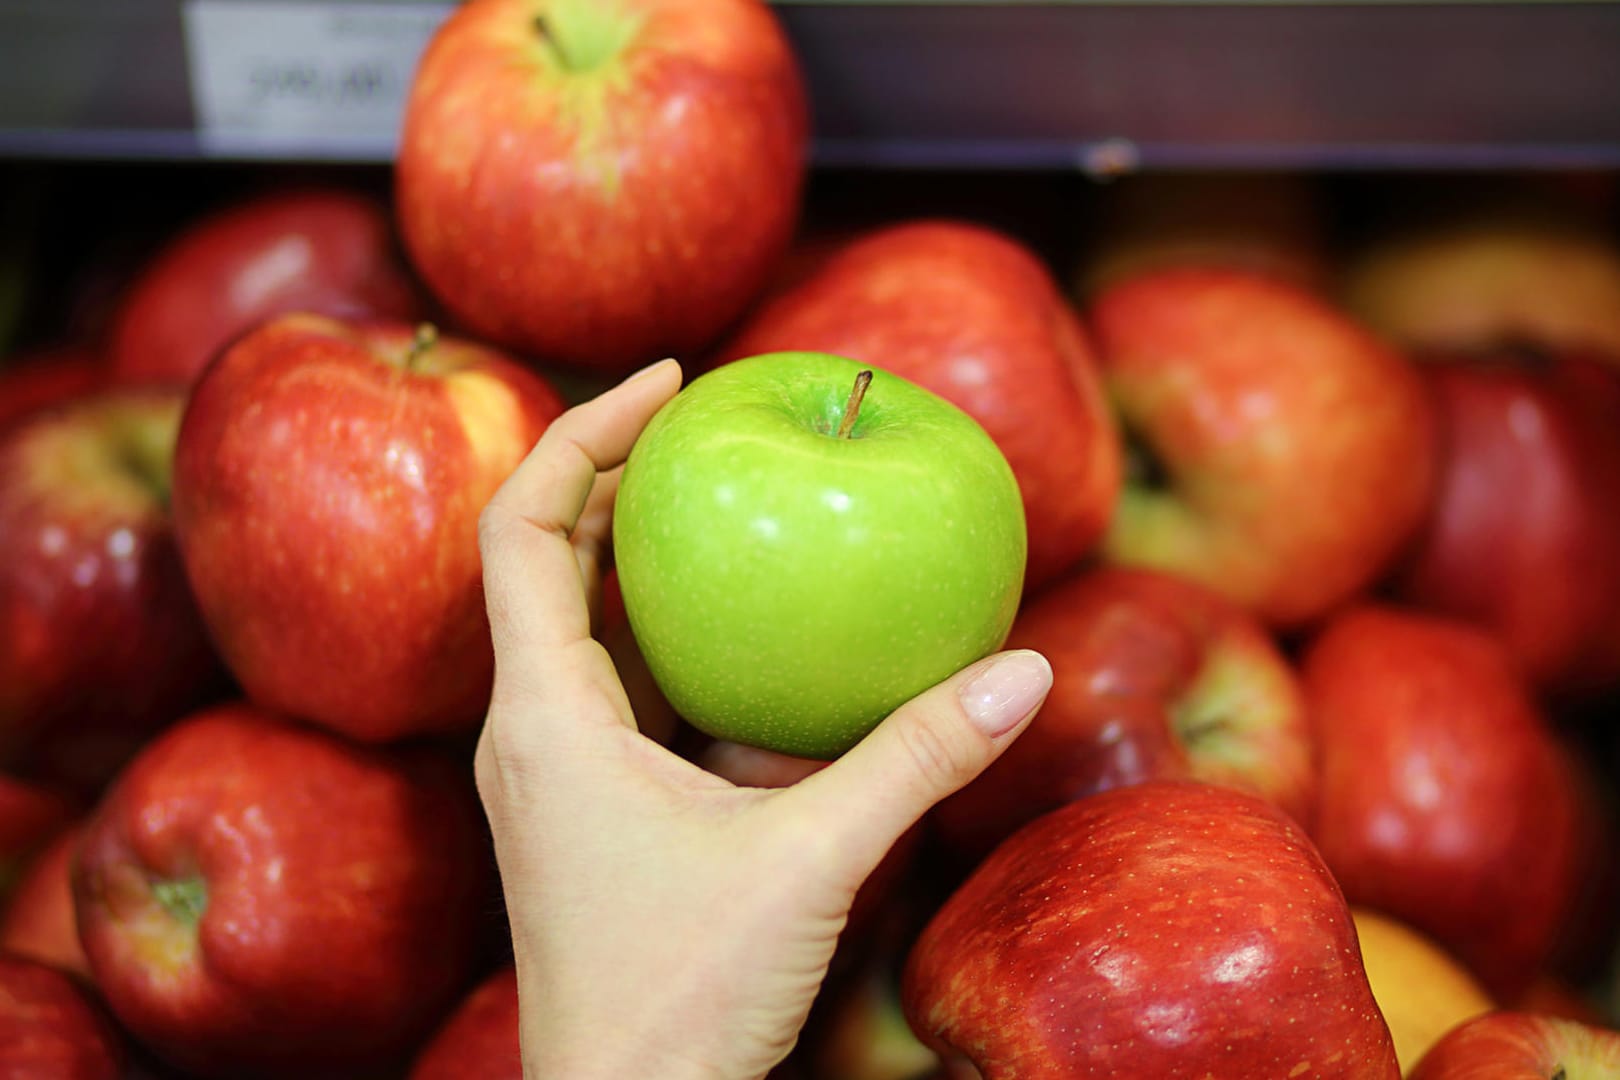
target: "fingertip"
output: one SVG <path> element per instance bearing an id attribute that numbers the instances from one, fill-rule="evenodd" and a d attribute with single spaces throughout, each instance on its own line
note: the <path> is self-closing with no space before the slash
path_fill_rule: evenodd
<path id="1" fill-rule="evenodd" d="M 1028 649 L 1018 649 L 994 655 L 970 668 L 959 683 L 958 692 L 963 710 L 973 725 L 989 738 L 997 739 L 1011 732 L 1034 713 L 1050 691 L 1053 681 L 1053 672 L 1049 661 L 1039 652 Z"/>
<path id="2" fill-rule="evenodd" d="M 679 361 L 672 357 L 666 357 L 647 365 L 629 375 L 621 382 L 620 386 L 624 386 L 649 379 L 654 377 L 667 378 L 667 372 L 672 369 L 678 373 L 682 370 Z"/>
<path id="3" fill-rule="evenodd" d="M 838 761 L 797 785 L 796 798 L 810 800 L 821 817 L 842 827 L 845 856 L 858 865 L 874 864 L 893 840 L 938 802 L 970 782 L 1005 750 L 1036 714 L 1052 686 L 1052 666 L 1039 651 L 1017 649 L 988 656 L 966 667 L 898 708 Z"/>

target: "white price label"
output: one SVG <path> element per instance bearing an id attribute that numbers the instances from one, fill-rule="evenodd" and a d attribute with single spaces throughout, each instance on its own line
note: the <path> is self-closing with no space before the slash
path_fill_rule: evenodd
<path id="1" fill-rule="evenodd" d="M 312 156 L 370 159 L 393 156 L 405 103 L 418 59 L 432 34 L 455 6 L 449 3 L 307 1 L 303 0 L 186 0 L 183 15 L 193 99 L 204 152 L 227 155 Z"/>

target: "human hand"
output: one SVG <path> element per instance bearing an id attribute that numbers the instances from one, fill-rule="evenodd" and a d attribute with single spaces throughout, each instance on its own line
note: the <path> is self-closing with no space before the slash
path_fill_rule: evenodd
<path id="1" fill-rule="evenodd" d="M 857 889 L 896 839 L 930 807 L 981 772 L 1025 726 L 1050 688 L 1051 669 L 1037 653 L 1013 651 L 981 660 L 901 707 L 841 759 L 784 788 L 736 786 L 641 735 L 612 661 L 591 633 L 591 606 L 609 539 L 612 507 L 623 461 L 646 422 L 680 387 L 680 367 L 668 360 L 561 416 L 489 503 L 480 521 L 480 547 L 497 666 L 492 701 L 475 759 L 478 786 L 492 829 L 513 933 L 526 1076 L 558 1080 L 638 1077 L 749 1080 L 762 1076 L 791 1050 L 825 973 Z"/>

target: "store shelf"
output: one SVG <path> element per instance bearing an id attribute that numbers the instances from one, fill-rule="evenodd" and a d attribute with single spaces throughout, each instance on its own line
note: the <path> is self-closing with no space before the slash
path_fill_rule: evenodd
<path id="1" fill-rule="evenodd" d="M 1620 3 L 1043 3 L 839 2 L 784 0 L 776 5 L 807 67 L 816 119 L 816 160 L 831 166 L 1076 168 L 1100 174 L 1143 167 L 1556 167 L 1620 165 Z M 387 161 L 393 148 L 400 100 L 420 44 L 451 5 L 407 0 L 7 0 L 0 4 L 0 156 Z"/>

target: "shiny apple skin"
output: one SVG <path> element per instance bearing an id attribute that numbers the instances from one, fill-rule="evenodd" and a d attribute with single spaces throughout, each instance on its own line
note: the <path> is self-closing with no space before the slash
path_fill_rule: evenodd
<path id="1" fill-rule="evenodd" d="M 414 264 L 439 298 L 470 333 L 547 361 L 622 372 L 670 354 L 686 361 L 710 345 L 762 290 L 790 242 L 798 217 L 808 143 L 808 108 L 797 60 L 770 7 L 758 0 L 640 0 L 611 14 L 640 24 L 620 53 L 598 70 L 571 73 L 548 62 L 537 18 L 561 25 L 563 8 L 611 10 L 597 0 L 476 0 L 460 5 L 429 43 L 416 72 L 406 110 L 395 173 L 396 215 Z"/>
<path id="2" fill-rule="evenodd" d="M 1312 736 L 1297 675 L 1259 620 L 1216 592 L 1188 580 L 1150 570 L 1103 567 L 1060 581 L 1023 605 L 1005 647 L 1039 650 L 1053 666 L 1054 685 L 1036 719 L 987 771 L 935 809 L 935 830 L 953 851 L 977 858 L 1034 817 L 1096 792 L 1153 779 L 1193 779 L 1232 786 L 1266 797 L 1308 828 L 1315 794 Z"/>
<path id="3" fill-rule="evenodd" d="M 176 448 L 174 517 L 185 568 L 212 638 L 251 700 L 368 742 L 477 727 L 486 709 L 494 669 L 475 532 L 481 508 L 564 405 L 542 378 L 492 350 L 442 337 L 410 367 L 406 360 L 416 330 L 403 324 L 357 323 L 296 314 L 267 322 L 226 351 L 194 389 Z"/>
<path id="4" fill-rule="evenodd" d="M 1407 1080 L 1605 1080 L 1620 1075 L 1620 1032 L 1554 1017 L 1515 1011 L 1501 1011 L 1481 1016 L 1448 1032 L 1415 1067 Z"/>
<path id="5" fill-rule="evenodd" d="M 1311 625 L 1372 586 L 1385 574 L 1420 524 L 1432 496 L 1436 447 L 1431 404 L 1414 364 L 1322 300 L 1290 284 L 1234 270 L 1183 268 L 1146 272 L 1103 291 L 1089 309 L 1106 389 L 1127 438 L 1144 447 L 1155 464 L 1134 481 L 1129 474 L 1102 546 L 1103 561 L 1179 572 L 1230 596 L 1281 630 Z"/>
<path id="6" fill-rule="evenodd" d="M 1620 627 L 1620 373 L 1592 355 L 1568 353 L 1536 357 L 1505 353 L 1430 358 L 1421 366 L 1437 406 L 1442 448 L 1436 501 L 1397 579 L 1399 595 L 1414 605 L 1465 619 L 1499 636 L 1542 688 L 1563 693 L 1588 692 L 1620 679 L 1620 649 L 1602 647 L 1612 628 Z"/>
<path id="7" fill-rule="evenodd" d="M 363 747 L 239 703 L 193 715 L 153 741 L 119 778 L 87 825 L 72 879 L 79 932 L 97 984 L 120 1022 L 170 1063 L 200 1074 L 239 1077 L 358 1076 L 407 1054 L 426 1027 L 435 1024 L 465 984 L 486 889 L 486 841 L 466 765 L 428 751 L 394 751 Z M 188 919 L 164 904 L 162 889 L 200 884 L 205 894 Z"/>
<path id="8" fill-rule="evenodd" d="M 1005 841 L 944 904 L 917 941 L 907 961 L 902 999 L 913 1028 L 943 1056 L 965 1054 L 988 1080 L 1082 1080 L 1093 1077 L 1250 1078 L 1295 1075 L 1395 1079 L 1400 1076 L 1391 1042 L 1362 968 L 1350 912 L 1335 881 L 1302 830 L 1267 802 L 1241 792 L 1189 782 L 1154 781 L 1096 794 L 1041 817 Z"/>
<path id="9" fill-rule="evenodd" d="M 1539 971 L 1575 911 L 1586 867 L 1588 823 L 1583 821 L 1578 776 L 1512 659 L 1495 639 L 1457 620 L 1369 604 L 1342 613 L 1306 648 L 1302 668 L 1321 772 L 1315 840 L 1352 903 L 1384 912 L 1428 935 L 1464 962 L 1499 1000 L 1513 1000 Z"/>
<path id="10" fill-rule="evenodd" d="M 339 317 L 412 320 L 423 314 L 420 295 L 394 239 L 387 208 L 369 196 L 338 188 L 312 188 L 256 194 L 194 221 L 170 241 L 136 277 L 119 303 L 108 331 L 106 353 L 113 375 L 121 381 L 191 385 L 224 346 L 262 321 L 287 312 L 306 311 Z"/>
<path id="11" fill-rule="evenodd" d="M 0 433 L 0 754 L 14 761 L 50 754 L 42 744 L 81 737 L 125 743 L 106 761 L 68 762 L 72 769 L 91 766 L 98 775 L 63 778 L 93 789 L 137 741 L 215 692 L 221 676 L 177 553 L 168 499 L 173 450 L 185 397 L 175 389 L 112 389 L 35 413 Z"/>

